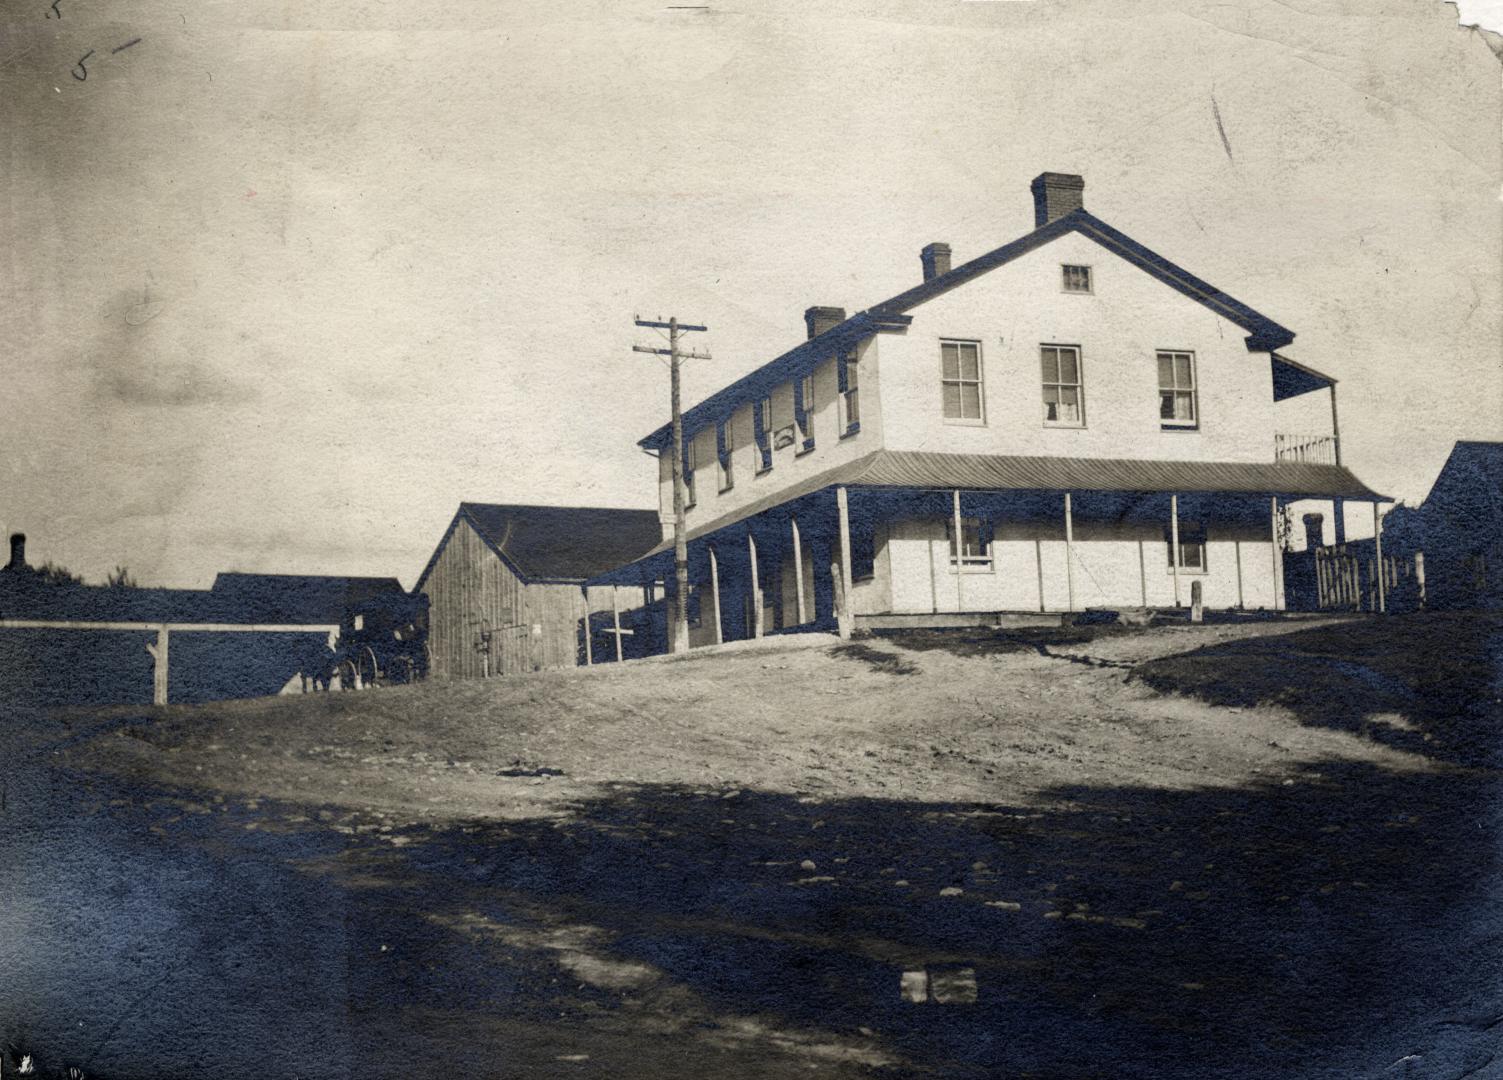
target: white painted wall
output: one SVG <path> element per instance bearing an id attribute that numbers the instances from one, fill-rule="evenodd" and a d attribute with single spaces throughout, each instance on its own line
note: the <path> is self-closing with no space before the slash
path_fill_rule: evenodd
<path id="1" fill-rule="evenodd" d="M 967 568 L 959 577 L 949 563 L 949 546 L 943 518 L 895 521 L 886 548 L 893 613 L 1069 610 L 1069 589 L 1062 521 L 1058 530 L 999 521 L 992 549 L 993 565 L 988 569 Z M 1174 605 L 1174 583 L 1161 526 L 1076 522 L 1073 550 L 1075 609 Z M 1205 573 L 1180 572 L 1180 602 L 1189 606 L 1192 580 L 1201 580 L 1205 606 L 1232 609 L 1239 605 L 1250 609 L 1274 607 L 1272 546 L 1266 530 L 1228 527 L 1208 530 Z M 858 606 L 858 614 L 876 613 Z"/>
<path id="2" fill-rule="evenodd" d="M 880 342 L 883 434 L 886 449 L 943 452 L 1211 461 L 1272 462 L 1275 425 L 1270 357 L 1246 349 L 1247 331 L 1167 286 L 1083 236 L 1072 233 L 912 309 L 913 323 L 904 335 L 884 335 Z M 985 424 L 945 422 L 941 408 L 940 342 L 943 337 L 981 342 L 985 407 Z M 1083 366 L 1085 426 L 1078 428 L 1048 427 L 1043 420 L 1039 347 L 1043 342 L 1080 346 Z M 1201 426 L 1197 431 L 1161 430 L 1155 352 L 1161 348 L 1195 352 Z M 1060 266 L 1065 263 L 1092 266 L 1093 294 L 1063 293 Z"/>
<path id="3" fill-rule="evenodd" d="M 881 448 L 882 422 L 878 401 L 880 379 L 876 361 L 876 339 L 870 339 L 858 348 L 861 425 L 860 433 L 842 439 L 838 399 L 838 372 L 833 356 L 815 367 L 813 418 L 814 450 L 800 454 L 800 442 L 773 452 L 773 470 L 758 476 L 760 460 L 754 440 L 754 422 L 750 403 L 733 412 L 728 433 L 732 438 L 733 488 L 722 493 L 718 489 L 716 467 L 716 433 L 713 425 L 692 434 L 697 458 L 696 504 L 686 515 L 691 530 L 836 466 Z M 671 456 L 664 453 L 659 461 L 660 512 L 665 521 L 665 536 L 671 535 L 672 521 Z M 793 384 L 782 384 L 773 394 L 774 426 L 793 423 Z"/>

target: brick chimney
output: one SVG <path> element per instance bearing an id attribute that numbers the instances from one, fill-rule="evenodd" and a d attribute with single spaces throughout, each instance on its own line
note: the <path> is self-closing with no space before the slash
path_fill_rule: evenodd
<path id="1" fill-rule="evenodd" d="M 951 248 L 947 243 L 936 242 L 926 245 L 921 252 L 921 259 L 923 270 L 923 280 L 928 281 L 947 272 L 951 269 Z"/>
<path id="2" fill-rule="evenodd" d="M 22 570 L 26 569 L 25 550 L 26 536 L 20 532 L 11 534 L 10 539 L 10 560 L 5 569 L 12 570 Z"/>
<path id="3" fill-rule="evenodd" d="M 1035 204 L 1035 226 L 1041 227 L 1083 206 L 1084 180 L 1080 175 L 1046 172 L 1033 179 L 1031 186 Z"/>
<path id="4" fill-rule="evenodd" d="M 816 337 L 844 321 L 846 317 L 845 309 L 838 307 L 809 307 L 804 314 L 809 339 Z"/>

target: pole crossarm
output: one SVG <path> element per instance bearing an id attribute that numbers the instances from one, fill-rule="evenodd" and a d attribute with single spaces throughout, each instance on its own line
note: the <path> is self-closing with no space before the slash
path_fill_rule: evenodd
<path id="1" fill-rule="evenodd" d="M 666 322 L 634 318 L 637 327 L 669 330 L 669 349 L 634 345 L 633 352 L 670 357 L 670 395 L 673 447 L 671 470 L 673 489 L 675 589 L 673 597 L 670 651 L 674 653 L 686 652 L 689 646 L 688 615 L 687 502 L 686 494 L 683 427 L 680 394 L 682 361 L 687 358 L 711 359 L 708 353 L 686 352 L 680 349 L 679 342 L 681 334 L 692 331 L 706 332 L 707 326 L 682 323 L 674 316 Z M 616 640 L 619 648 L 622 636 L 617 633 Z"/>
<path id="2" fill-rule="evenodd" d="M 632 345 L 633 352 L 670 356 L 676 355 L 672 349 L 656 348 Z M 693 351 L 678 350 L 676 354 L 680 359 L 714 359 L 710 354 Z"/>
<path id="3" fill-rule="evenodd" d="M 638 327 L 687 331 L 706 332 L 708 328 L 702 325 L 693 325 L 684 323 L 653 321 L 638 318 L 633 321 Z"/>

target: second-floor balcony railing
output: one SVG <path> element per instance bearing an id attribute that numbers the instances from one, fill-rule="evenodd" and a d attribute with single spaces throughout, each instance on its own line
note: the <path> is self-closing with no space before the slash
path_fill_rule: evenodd
<path id="1" fill-rule="evenodd" d="M 1330 465 L 1338 464 L 1337 453 L 1337 436 L 1329 435 L 1275 434 L 1275 461 L 1299 462 Z"/>

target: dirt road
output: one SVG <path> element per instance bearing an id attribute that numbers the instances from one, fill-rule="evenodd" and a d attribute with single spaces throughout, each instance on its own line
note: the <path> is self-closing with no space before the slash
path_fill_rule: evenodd
<path id="1" fill-rule="evenodd" d="M 92 1076 L 761 1076 L 1244 1077 L 1484 1076 L 1499 1048 L 1498 773 L 1471 749 L 1496 719 L 1495 623 L 1261 624 L 1057 636 L 947 635 L 770 649 L 503 681 L 71 718 L 9 775 L 0 866 L 6 874 L 0 1033 L 50 1067 L 81 1066 Z M 1447 699 L 1415 680 L 1442 629 L 1455 685 Z M 1311 686 L 1341 646 L 1338 709 Z M 1284 669 L 1256 693 L 1248 670 Z M 1279 705 L 1259 704 L 1293 684 L 1305 690 Z"/>

